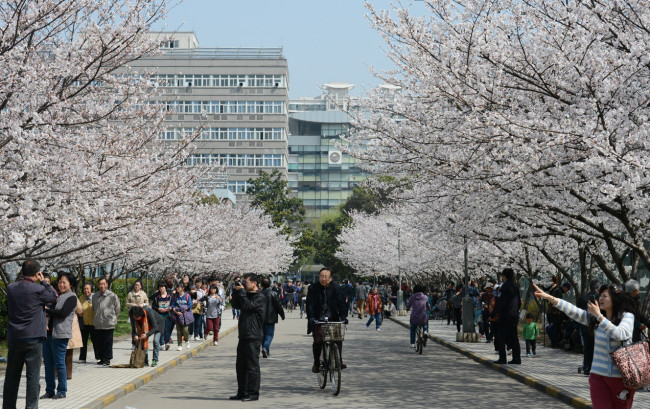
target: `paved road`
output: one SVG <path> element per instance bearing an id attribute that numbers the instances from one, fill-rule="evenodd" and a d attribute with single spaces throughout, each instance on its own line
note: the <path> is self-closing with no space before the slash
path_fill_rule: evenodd
<path id="1" fill-rule="evenodd" d="M 347 408 L 354 407 L 391 408 L 402 407 L 442 407 L 449 408 L 497 406 L 501 409 L 509 408 L 548 409 L 570 407 L 555 399 L 474 362 L 432 342 L 428 344 L 423 356 L 417 355 L 408 346 L 408 331 L 396 323 L 385 321 L 381 332 L 366 328 L 357 317 L 351 320 L 344 344 L 344 360 L 349 368 L 343 371 L 342 391 L 339 397 L 330 396 L 329 389 L 319 390 L 315 374 L 311 373 L 311 338 L 306 335 L 306 320 L 297 318 L 295 313 L 277 326 L 270 359 L 261 359 L 262 377 L 260 402 L 229 402 L 228 397 L 236 392 L 235 361 L 236 333 L 224 338 L 217 347 L 210 347 L 193 358 L 141 388 L 114 402 L 109 408 L 159 409 L 168 407 L 209 408 L 233 408 L 242 407 L 295 409 L 309 407 Z"/>

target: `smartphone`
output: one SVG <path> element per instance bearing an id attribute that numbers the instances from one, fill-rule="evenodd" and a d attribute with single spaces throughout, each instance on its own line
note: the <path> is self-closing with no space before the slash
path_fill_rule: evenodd
<path id="1" fill-rule="evenodd" d="M 595 301 L 595 296 L 593 295 L 589 295 L 589 302 L 590 302 L 595 304 L 596 300 Z"/>

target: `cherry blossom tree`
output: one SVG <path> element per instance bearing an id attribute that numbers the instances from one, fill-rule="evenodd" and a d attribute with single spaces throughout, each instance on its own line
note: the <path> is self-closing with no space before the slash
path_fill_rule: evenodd
<path id="1" fill-rule="evenodd" d="M 151 25 L 164 15 L 166 2 L 155 0 L 11 0 L 0 3 L 0 189 L 0 277 L 6 285 L 10 279 L 5 266 L 33 257 L 51 268 L 69 268 L 81 274 L 89 267 L 111 265 L 120 276 L 135 271 L 161 271 L 172 268 L 195 270 L 221 269 L 231 271 L 277 271 L 285 268 L 287 238 L 278 236 L 265 217 L 247 209 L 228 209 L 223 206 L 210 207 L 196 203 L 196 191 L 200 181 L 215 170 L 205 166 L 183 166 L 200 131 L 173 144 L 163 144 L 160 140 L 166 113 L 158 101 L 162 92 L 150 86 L 148 71 L 130 67 L 133 60 L 157 54 L 160 44 L 146 35 Z"/>
<path id="2" fill-rule="evenodd" d="M 575 2 L 470 0 L 466 2 L 425 0 L 428 16 L 417 17 L 398 6 L 391 11 L 378 11 L 369 5 L 371 23 L 385 37 L 389 56 L 398 69 L 377 76 L 399 88 L 400 92 L 371 91 L 365 109 L 371 115 L 358 115 L 348 150 L 375 171 L 408 176 L 418 191 L 404 197 L 420 205 L 420 218 L 433 225 L 434 217 L 454 220 L 453 234 L 496 243 L 520 243 L 520 249 L 539 253 L 554 269 L 567 269 L 566 261 L 579 259 L 583 268 L 588 255 L 615 282 L 636 276 L 639 263 L 650 267 L 650 257 L 644 243 L 647 238 L 649 217 L 648 126 L 650 11 L 642 1 Z M 632 253 L 637 267 L 627 270 L 622 259 Z M 574 249 L 574 257 L 566 257 L 562 243 Z M 608 258 L 614 267 L 607 271 Z"/>

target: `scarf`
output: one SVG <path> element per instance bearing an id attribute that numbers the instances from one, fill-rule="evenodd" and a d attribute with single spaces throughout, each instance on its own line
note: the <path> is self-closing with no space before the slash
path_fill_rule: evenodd
<path id="1" fill-rule="evenodd" d="M 137 320 L 135 321 L 136 327 L 136 332 L 139 337 L 142 336 L 144 337 L 144 351 L 148 350 L 148 337 L 146 337 L 146 334 L 149 330 L 147 312 L 146 314 L 146 310 L 142 318 L 143 319 Z"/>

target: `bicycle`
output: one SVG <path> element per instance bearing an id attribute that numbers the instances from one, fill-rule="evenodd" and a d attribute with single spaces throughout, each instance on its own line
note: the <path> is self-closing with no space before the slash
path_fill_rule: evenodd
<path id="1" fill-rule="evenodd" d="M 323 342 L 323 348 L 321 358 L 320 370 L 317 375 L 319 385 L 320 389 L 324 389 L 327 385 L 328 377 L 331 387 L 331 391 L 334 396 L 338 396 L 340 392 L 341 382 L 341 359 L 339 349 L 336 342 L 343 341 L 346 329 L 344 322 L 333 322 L 323 321 L 325 322 L 315 321 L 316 325 L 321 325 L 321 331 Z"/>
<path id="2" fill-rule="evenodd" d="M 293 293 L 289 293 L 285 296 L 287 297 L 287 309 L 290 313 L 291 312 L 294 310 L 294 306 Z"/>
<path id="3" fill-rule="evenodd" d="M 415 352 L 421 354 L 423 353 L 423 349 L 426 345 L 426 339 L 424 335 L 424 328 L 422 325 L 418 325 L 417 327 L 416 325 L 415 340 Z"/>

